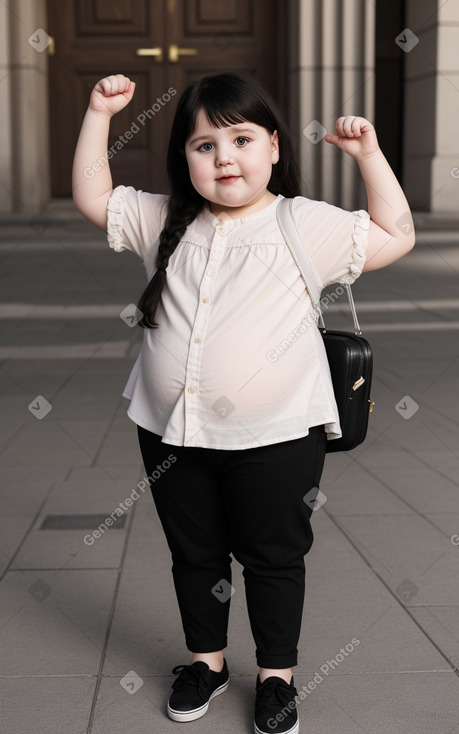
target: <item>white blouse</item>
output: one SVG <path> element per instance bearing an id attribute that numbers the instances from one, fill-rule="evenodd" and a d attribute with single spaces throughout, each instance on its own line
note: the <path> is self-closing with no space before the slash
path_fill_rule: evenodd
<path id="1" fill-rule="evenodd" d="M 291 440 L 307 435 L 310 427 L 324 424 L 329 441 L 342 436 L 322 335 L 314 324 L 313 308 L 300 273 L 278 227 L 275 210 L 281 195 L 264 209 L 235 220 L 225 213 L 218 219 L 207 206 L 189 226 L 169 260 L 165 285 L 155 318 L 160 328 L 143 330 L 143 345 L 122 394 L 131 401 L 126 414 L 139 426 L 158 434 L 166 444 L 222 449 L 244 449 Z M 293 214 L 314 270 L 319 291 L 331 283 L 342 282 L 353 283 L 363 270 L 370 218 L 365 210 L 349 212 L 329 204 L 299 196 L 294 199 Z M 129 248 L 143 260 L 148 282 L 154 274 L 160 234 L 166 218 L 168 196 L 148 193 L 121 185 L 115 188 L 108 202 L 107 239 L 116 253 Z"/>

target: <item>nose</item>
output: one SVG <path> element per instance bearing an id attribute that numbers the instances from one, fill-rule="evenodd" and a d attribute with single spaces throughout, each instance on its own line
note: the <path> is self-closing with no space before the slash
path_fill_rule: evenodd
<path id="1" fill-rule="evenodd" d="M 217 166 L 223 166 L 234 163 L 234 159 L 233 154 L 229 146 L 225 144 L 220 144 L 216 149 L 216 156 L 215 161 Z"/>

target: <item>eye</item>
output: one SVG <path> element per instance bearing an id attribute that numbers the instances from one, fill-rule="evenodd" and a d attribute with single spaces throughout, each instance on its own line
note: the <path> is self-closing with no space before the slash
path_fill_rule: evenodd
<path id="1" fill-rule="evenodd" d="M 242 145 L 240 145 L 238 144 L 238 147 L 243 147 L 245 146 L 245 143 L 249 142 L 248 138 L 241 136 L 237 138 L 236 141 L 238 143 L 238 141 L 244 141 L 244 144 Z"/>
<path id="2" fill-rule="evenodd" d="M 210 143 L 204 143 L 197 149 L 199 150 L 203 150 L 203 152 L 209 152 L 210 149 L 208 148 L 204 150 L 205 146 L 211 146 L 212 148 L 212 144 Z"/>

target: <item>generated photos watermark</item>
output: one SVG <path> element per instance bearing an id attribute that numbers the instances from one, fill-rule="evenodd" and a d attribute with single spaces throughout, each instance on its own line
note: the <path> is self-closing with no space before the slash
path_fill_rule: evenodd
<path id="1" fill-rule="evenodd" d="M 28 38 L 27 41 L 29 44 L 36 52 L 41 53 L 47 49 L 52 43 L 52 38 L 44 29 L 40 27 L 35 30 Z"/>
<path id="2" fill-rule="evenodd" d="M 152 106 L 141 112 L 132 123 L 129 129 L 119 136 L 117 141 L 110 146 L 104 155 L 100 156 L 91 166 L 85 168 L 83 173 L 86 178 L 91 179 L 106 165 L 108 161 L 116 155 L 141 129 L 139 125 L 144 127 L 147 121 L 153 117 L 178 93 L 174 87 L 170 87 L 167 91 L 152 104 Z"/>
<path id="3" fill-rule="evenodd" d="M 28 405 L 28 409 L 34 417 L 38 420 L 42 420 L 52 409 L 52 405 L 45 397 L 41 395 L 37 395 Z"/>
<path id="4" fill-rule="evenodd" d="M 266 353 L 267 360 L 271 362 L 275 362 L 289 350 L 308 330 L 312 326 L 317 326 L 317 315 L 315 311 L 311 311 L 304 317 L 300 321 L 280 343 Z M 334 291 L 320 299 L 320 305 L 321 309 L 327 309 L 330 303 L 334 303 L 345 291 L 344 285 L 338 285 Z"/>
<path id="5" fill-rule="evenodd" d="M 409 28 L 405 28 L 395 39 L 395 43 L 406 53 L 408 53 L 416 47 L 419 43 L 419 37 Z"/>
<path id="6" fill-rule="evenodd" d="M 303 129 L 303 134 L 308 140 L 314 144 L 318 144 L 325 136 L 327 134 L 327 130 L 318 120 L 314 119 Z"/>
<path id="7" fill-rule="evenodd" d="M 141 688 L 144 683 L 143 679 L 133 670 L 130 670 L 120 681 L 120 685 L 131 695 L 137 692 Z"/>
<path id="8" fill-rule="evenodd" d="M 175 455 L 171 453 L 148 477 L 143 477 L 129 495 L 123 502 L 118 503 L 118 505 L 93 532 L 84 536 L 83 540 L 86 545 L 91 546 L 112 526 L 116 523 L 117 519 L 125 513 L 141 495 L 139 492 L 143 493 L 147 488 L 164 474 L 177 459 Z"/>
<path id="9" fill-rule="evenodd" d="M 236 590 L 226 579 L 223 578 L 212 587 L 211 592 L 219 601 L 223 603 L 229 600 Z"/>
<path id="10" fill-rule="evenodd" d="M 419 405 L 410 395 L 406 395 L 394 405 L 395 409 L 405 420 L 409 420 L 419 409 Z"/>
<path id="11" fill-rule="evenodd" d="M 332 660 L 327 660 L 319 669 L 323 675 L 317 671 L 312 679 L 308 684 L 303 685 L 297 696 L 296 696 L 274 717 L 267 719 L 267 726 L 274 731 L 278 726 L 297 705 L 300 701 L 304 701 L 312 691 L 316 689 L 328 674 L 336 669 L 345 658 L 353 652 L 360 643 L 359 639 L 354 637 L 347 645 L 338 652 Z"/>

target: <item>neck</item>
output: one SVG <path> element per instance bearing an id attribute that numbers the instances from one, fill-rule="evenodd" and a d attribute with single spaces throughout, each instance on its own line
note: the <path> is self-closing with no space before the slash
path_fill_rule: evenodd
<path id="1" fill-rule="evenodd" d="M 243 217 L 261 210 L 277 199 L 277 196 L 266 190 L 266 192 L 257 200 L 238 207 L 223 206 L 217 203 L 208 202 L 208 206 L 210 211 L 214 216 L 219 217 L 223 212 L 234 218 L 238 218 Z"/>

